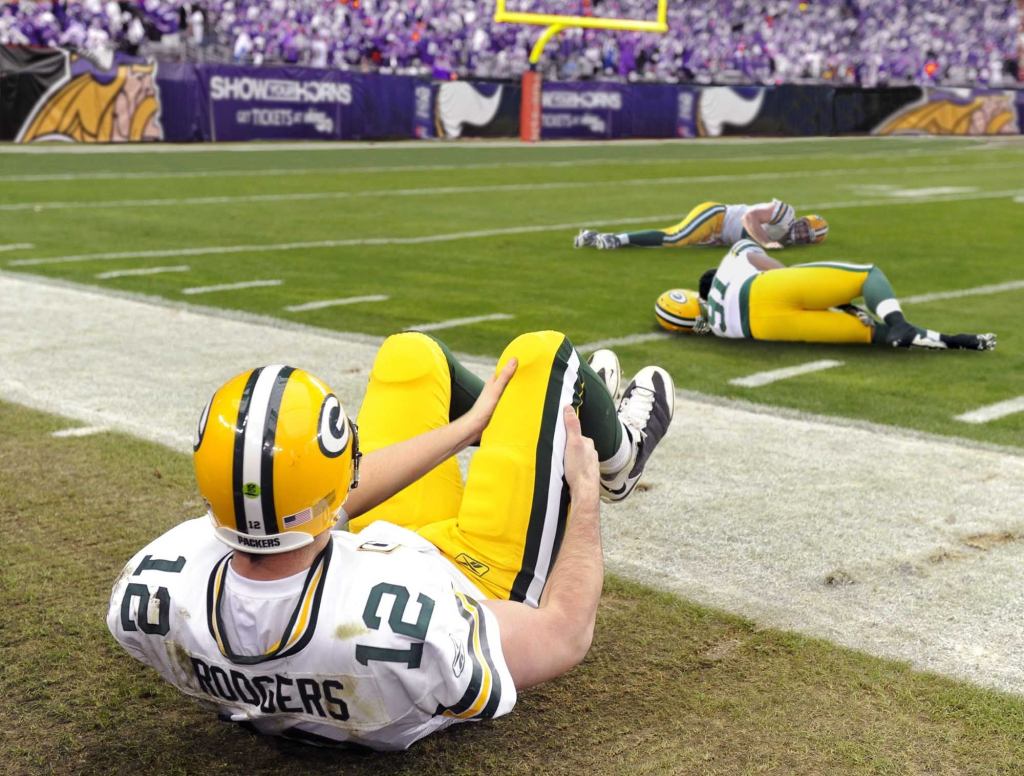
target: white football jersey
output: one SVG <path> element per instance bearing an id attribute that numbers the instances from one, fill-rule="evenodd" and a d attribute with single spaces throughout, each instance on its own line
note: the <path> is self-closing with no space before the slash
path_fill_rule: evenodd
<path id="1" fill-rule="evenodd" d="M 310 568 L 292 617 L 276 642 L 265 654 L 246 656 L 253 648 L 234 643 L 222 616 L 221 602 L 230 550 L 216 538 L 208 518 L 182 522 L 139 552 L 126 566 L 113 587 L 107 621 L 110 631 L 126 650 L 185 693 L 215 704 L 222 717 L 250 724 L 259 731 L 322 744 L 348 742 L 378 749 L 403 749 L 424 736 L 458 722 L 494 718 L 510 711 L 518 697 L 503 656 L 496 617 L 479 602 L 484 597 L 434 546 L 413 532 L 385 522 L 373 523 L 357 535 L 338 531 Z"/>
<path id="2" fill-rule="evenodd" d="M 734 244 L 717 269 L 707 300 L 708 317 L 711 330 L 717 337 L 740 338 L 751 336 L 747 323 L 748 309 L 746 301 L 750 283 L 760 271 L 749 262 L 746 253 L 751 250 L 762 251 L 761 247 L 753 240 L 745 239 Z"/>
<path id="3" fill-rule="evenodd" d="M 772 208 L 772 216 L 763 226 L 770 239 L 776 241 L 781 241 L 788 233 L 790 228 L 795 220 L 795 211 L 793 207 L 777 199 L 773 199 L 770 203 L 760 203 L 752 206 L 744 204 L 738 205 L 727 205 L 722 228 L 721 245 L 732 245 L 750 235 L 744 235 L 744 228 L 742 222 L 743 217 L 750 209 Z"/>

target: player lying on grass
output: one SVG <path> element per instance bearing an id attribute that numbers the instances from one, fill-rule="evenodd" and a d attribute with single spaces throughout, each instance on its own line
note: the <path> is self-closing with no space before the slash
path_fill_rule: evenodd
<path id="1" fill-rule="evenodd" d="M 786 267 L 768 255 L 753 241 L 743 240 L 735 244 L 717 268 L 708 269 L 700 279 L 699 295 L 681 288 L 663 293 L 654 306 L 658 322 L 668 330 L 712 333 L 718 337 L 800 342 L 880 344 L 906 348 L 993 350 L 997 344 L 995 334 L 945 334 L 915 326 L 906 320 L 891 284 L 878 266 L 835 262 L 810 263 Z M 856 298 L 863 297 L 866 309 L 852 305 Z"/>
<path id="2" fill-rule="evenodd" d="M 631 245 L 648 247 L 706 245 L 729 246 L 742 239 L 752 239 L 767 249 L 782 249 L 785 245 L 821 243 L 828 235 L 828 225 L 823 217 L 811 214 L 797 219 L 793 206 L 774 198 L 770 203 L 752 205 L 727 205 L 715 202 L 705 202 L 694 207 L 686 217 L 676 225 L 663 229 L 615 234 L 598 232 L 588 229 L 581 230 L 574 240 L 574 248 L 595 247 L 599 249 L 614 249 Z"/>
<path id="3" fill-rule="evenodd" d="M 440 342 L 420 333 L 403 333 L 387 339 L 376 356 L 357 427 L 325 384 L 302 370 L 272 365 L 240 374 L 218 389 L 200 416 L 194 448 L 195 475 L 209 515 L 179 524 L 136 554 L 114 584 L 107 626 L 125 649 L 183 692 L 213 704 L 223 718 L 245 724 L 258 731 L 321 744 L 351 743 L 379 749 L 403 749 L 422 737 L 459 722 L 489 719 L 510 712 L 520 690 L 559 676 L 580 662 L 589 650 L 603 578 L 598 497 L 617 502 L 629 496 L 672 419 L 674 391 L 670 375 L 655 366 L 639 371 L 616 408 L 618 360 L 604 350 L 600 376 L 580 358 L 565 335 L 551 331 L 521 335 L 508 346 L 487 383 L 467 371 Z M 464 485 L 454 454 L 479 443 Z"/>

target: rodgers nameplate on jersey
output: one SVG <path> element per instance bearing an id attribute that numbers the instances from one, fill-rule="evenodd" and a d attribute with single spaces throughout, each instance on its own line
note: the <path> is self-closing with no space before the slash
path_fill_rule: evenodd
<path id="1" fill-rule="evenodd" d="M 215 704 L 222 718 L 251 725 L 260 732 L 324 744 L 353 743 L 380 749 L 403 749 L 423 737 L 457 722 L 494 718 L 512 710 L 517 692 L 505 663 L 493 614 L 478 602 L 484 597 L 437 549 L 416 534 L 390 523 L 376 522 L 357 534 L 337 531 L 309 569 L 285 581 L 295 600 L 266 622 L 226 622 L 233 614 L 223 595 L 231 553 L 216 537 L 207 518 L 181 523 L 140 551 L 126 566 L 113 588 L 107 619 L 109 629 L 124 648 L 186 694 Z M 268 645 L 262 654 L 237 654 L 226 633 L 274 628 L 257 641 Z M 243 585 L 268 584 L 242 579 Z"/>

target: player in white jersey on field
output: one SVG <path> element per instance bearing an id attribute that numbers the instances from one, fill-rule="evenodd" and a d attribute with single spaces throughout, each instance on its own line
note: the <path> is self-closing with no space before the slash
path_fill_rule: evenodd
<path id="1" fill-rule="evenodd" d="M 704 202 L 693 208 L 678 224 L 662 229 L 620 233 L 603 233 L 588 229 L 581 230 L 574 240 L 574 248 L 593 247 L 604 250 L 630 246 L 653 247 L 712 246 L 729 246 L 742 239 L 752 239 L 767 249 L 782 249 L 785 245 L 821 243 L 828 235 L 828 225 L 824 218 L 813 214 L 798 218 L 792 206 L 775 198 L 771 202 L 749 205 L 742 204 L 728 205 L 716 202 Z"/>
<path id="2" fill-rule="evenodd" d="M 353 744 L 397 750 L 457 722 L 491 719 L 511 711 L 519 690 L 558 676 L 580 662 L 589 648 L 603 579 L 598 500 L 620 501 L 630 494 L 671 420 L 674 391 L 669 374 L 654 366 L 640 371 L 615 406 L 619 364 L 608 350 L 592 369 L 558 332 L 536 332 L 513 340 L 486 384 L 466 370 L 441 343 L 421 333 L 404 333 L 387 339 L 377 355 L 357 425 L 347 418 L 337 397 L 317 377 L 287 366 L 269 366 L 240 373 L 217 391 L 200 416 L 194 447 L 195 475 L 209 514 L 176 526 L 133 556 L 113 586 L 107 626 L 125 649 L 183 692 L 214 705 L 221 717 L 263 732 L 319 744 Z M 454 453 L 478 443 L 465 484 Z"/>
<path id="3" fill-rule="evenodd" d="M 817 262 L 786 267 L 763 251 L 757 243 L 744 239 L 735 244 L 716 268 L 709 269 L 700 280 L 698 293 L 679 288 L 663 293 L 654 306 L 658 323 L 668 330 L 713 334 L 717 337 L 844 344 L 878 344 L 909 348 L 989 350 L 996 348 L 995 334 L 946 334 L 915 326 L 906 320 L 891 284 L 880 268 L 874 265 L 839 262 Z M 867 309 L 855 306 L 854 301 L 862 296 Z"/>

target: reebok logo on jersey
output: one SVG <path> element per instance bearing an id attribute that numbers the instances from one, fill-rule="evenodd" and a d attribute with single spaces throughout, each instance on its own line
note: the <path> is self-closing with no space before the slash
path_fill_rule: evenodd
<path id="1" fill-rule="evenodd" d="M 280 546 L 280 539 L 277 537 L 262 538 L 258 537 L 254 538 L 239 534 L 237 538 L 240 544 L 250 547 L 257 548 L 264 548 Z"/>
<path id="2" fill-rule="evenodd" d="M 460 553 L 455 559 L 458 564 L 466 568 L 476 575 L 481 577 L 490 571 L 489 566 L 469 556 L 465 553 Z"/>

